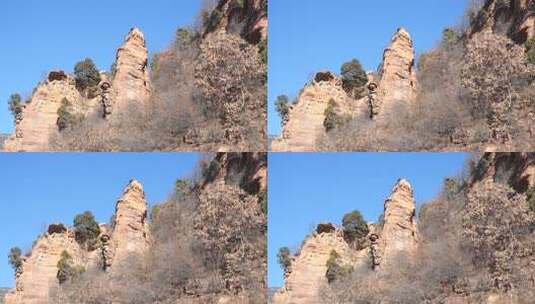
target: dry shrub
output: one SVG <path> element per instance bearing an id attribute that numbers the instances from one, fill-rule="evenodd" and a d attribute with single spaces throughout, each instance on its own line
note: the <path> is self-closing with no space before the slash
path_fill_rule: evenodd
<path id="1" fill-rule="evenodd" d="M 479 180 L 472 176 L 446 180 L 442 193 L 430 203 L 423 205 L 419 212 L 420 245 L 414 257 L 398 256 L 392 267 L 375 272 L 368 264 L 356 270 L 349 277 L 323 287 L 322 295 L 326 303 L 443 303 L 455 298 L 481 303 L 486 302 L 489 295 L 499 295 L 514 303 L 530 303 L 535 283 L 533 279 L 535 273 L 530 265 L 535 252 L 533 233 L 535 226 L 535 216 L 528 209 L 525 194 L 518 193 L 502 181 L 500 176 L 509 176 L 509 172 L 496 172 L 496 177 L 501 180 Z M 503 165 L 495 171 L 511 170 Z"/>
<path id="2" fill-rule="evenodd" d="M 266 78 L 265 65 L 261 63 L 258 48 L 249 44 L 238 36 L 230 35 L 222 31 L 209 35 L 201 46 L 201 53 L 195 70 L 196 84 L 206 102 L 207 110 L 214 114 L 215 118 L 219 119 L 225 130 L 225 139 L 231 143 L 245 143 L 248 151 L 261 151 L 265 149 L 266 139 L 265 123 L 266 119 Z"/>
<path id="3" fill-rule="evenodd" d="M 470 36 L 461 36 L 455 44 L 443 42 L 432 51 L 421 55 L 418 67 L 419 92 L 415 102 L 397 104 L 391 115 L 383 114 L 382 118 L 372 121 L 365 117 L 357 118 L 320 139 L 320 150 L 366 151 L 373 150 L 449 150 L 453 148 L 467 150 L 482 150 L 491 145 L 495 145 L 502 149 L 529 150 L 533 148 L 535 105 L 532 101 L 535 95 L 535 66 L 527 63 L 523 48 L 504 35 L 484 32 Z"/>
<path id="4" fill-rule="evenodd" d="M 196 183 L 190 186 L 180 183 L 175 192 L 165 203 L 154 207 L 151 214 L 151 246 L 145 257 L 131 257 L 126 261 L 113 265 L 109 272 L 102 272 L 102 266 L 89 270 L 75 279 L 65 283 L 51 291 L 50 303 L 79 303 L 83 304 L 130 303 L 136 304 L 171 303 L 198 303 L 213 303 L 225 295 L 238 303 L 265 303 L 266 278 L 266 217 L 262 213 L 258 204 L 258 197 L 243 190 L 246 185 L 221 183 L 204 185 L 203 177 L 197 176 Z M 243 166 L 241 169 L 247 172 L 250 168 Z M 237 169 L 234 174 L 242 176 Z"/>
<path id="5" fill-rule="evenodd" d="M 66 129 L 51 138 L 51 147 L 56 150 L 104 151 L 200 150 L 212 151 L 231 146 L 236 151 L 265 151 L 267 143 L 266 132 L 266 66 L 262 63 L 257 46 L 250 44 L 239 36 L 220 31 L 201 37 L 202 29 L 196 30 L 190 29 L 191 42 L 186 43 L 173 43 L 171 47 L 155 55 L 151 73 L 153 93 L 146 105 L 132 101 L 129 107 L 117 110 L 107 121 L 102 119 L 102 113 L 96 113 L 82 122 Z M 213 8 L 213 1 L 206 1 L 205 7 Z"/>

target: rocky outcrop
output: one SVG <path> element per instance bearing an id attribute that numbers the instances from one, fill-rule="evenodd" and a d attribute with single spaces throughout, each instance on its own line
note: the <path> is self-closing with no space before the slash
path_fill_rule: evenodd
<path id="1" fill-rule="evenodd" d="M 266 153 L 218 153 L 213 159 L 210 164 L 213 169 L 212 174 L 203 181 L 201 188 L 205 188 L 210 184 L 217 181 L 222 181 L 226 183 L 238 185 L 251 194 L 257 194 L 267 190 L 267 162 Z"/>
<path id="2" fill-rule="evenodd" d="M 16 286 L 5 296 L 6 304 L 48 304 L 50 291 L 60 286 L 57 277 L 58 269 L 57 265 L 64 250 L 73 258 L 74 265 L 79 266 L 86 270 L 107 270 L 112 276 L 115 267 L 127 267 L 131 258 L 141 258 L 147 252 L 150 242 L 150 233 L 147 221 L 147 206 L 141 184 L 134 180 L 128 184 L 117 204 L 112 227 L 108 227 L 104 224 L 100 224 L 99 248 L 89 251 L 76 242 L 74 230 L 61 224 L 52 224 L 48 227 L 47 232 L 36 241 L 29 254 L 23 258 L 23 265 L 16 273 Z"/>
<path id="3" fill-rule="evenodd" d="M 405 257 L 413 255 L 416 252 L 418 240 L 418 233 L 414 217 L 416 209 L 411 185 L 405 180 L 401 178 L 394 187 L 390 196 L 385 202 L 384 208 L 384 218 L 379 239 L 379 249 L 381 253 L 381 258 L 380 269 L 391 267 L 396 264 L 395 259 L 401 255 Z"/>
<path id="4" fill-rule="evenodd" d="M 141 184 L 137 180 L 132 180 L 125 188 L 121 197 L 117 202 L 116 209 L 111 231 L 108 237 L 110 245 L 103 250 L 103 256 L 106 256 L 105 264 L 110 266 L 112 272 L 114 267 L 121 267 L 122 262 L 128 262 L 128 257 L 142 257 L 148 250 L 150 243 L 150 230 L 148 224 L 148 208 L 143 189 Z M 113 256 L 112 262 L 108 259 Z M 104 241 L 107 238 L 103 237 Z"/>
<path id="5" fill-rule="evenodd" d="M 368 83 L 363 91 L 365 96 L 360 96 L 356 99 L 344 90 L 341 79 L 332 73 L 326 71 L 317 73 L 313 81 L 305 87 L 298 97 L 296 101 L 290 108 L 287 120 L 284 122 L 281 136 L 272 141 L 271 146 L 272 151 L 313 151 L 318 149 L 318 141 L 327 133 L 323 124 L 325 120 L 325 112 L 330 100 L 335 100 L 340 117 L 353 118 L 367 117 L 371 119 L 388 119 L 389 114 L 396 115 L 396 104 L 411 103 L 416 99 L 417 85 L 414 67 L 414 52 L 412 40 L 408 32 L 400 27 L 393 36 L 391 43 L 384 51 L 383 60 L 376 73 L 368 73 Z"/>
<path id="6" fill-rule="evenodd" d="M 137 28 L 132 28 L 126 37 L 123 45 L 118 49 L 116 59 L 116 69 L 111 86 L 114 93 L 113 98 L 112 109 L 108 109 L 107 112 L 119 112 L 131 103 L 144 104 L 149 98 L 151 90 L 150 80 L 148 68 L 148 51 L 143 33 Z"/>
<path id="7" fill-rule="evenodd" d="M 414 69 L 414 52 L 412 40 L 407 30 L 400 27 L 393 36 L 391 43 L 385 50 L 383 56 L 383 61 L 378 70 L 378 90 L 379 110 L 375 110 L 381 113 L 388 113 L 396 110 L 394 107 L 396 103 L 409 103 L 415 100 L 416 92 L 416 77 Z"/>
<path id="8" fill-rule="evenodd" d="M 535 8 L 532 0 L 486 0 L 481 10 L 470 15 L 471 21 L 471 25 L 468 34 L 470 36 L 482 31 L 489 30 L 502 32 L 505 24 L 508 36 L 519 44 L 523 44 L 529 39 L 535 36 Z"/>
<path id="9" fill-rule="evenodd" d="M 138 29 L 134 28 L 128 34 L 123 45 L 117 50 L 116 69 L 111 82 L 106 74 L 101 72 L 101 82 L 90 97 L 77 89 L 75 78 L 61 70 L 51 71 L 43 82 L 38 85 L 31 97 L 23 106 L 22 113 L 15 118 L 15 124 L 13 134 L 5 141 L 4 150 L 9 151 L 50 151 L 50 139 L 58 134 L 58 111 L 65 97 L 69 102 L 72 113 L 82 117 L 87 117 L 98 113 L 107 118 L 113 113 L 119 113 L 132 103 L 144 105 L 150 97 L 150 80 L 147 67 L 148 59 L 148 54 L 143 33 Z"/>
<path id="10" fill-rule="evenodd" d="M 39 84 L 29 101 L 23 107 L 22 113 L 17 116 L 15 120 L 14 133 L 6 140 L 4 150 L 13 152 L 20 151 L 45 151 L 49 150 L 49 138 L 58 132 L 57 122 L 58 118 L 58 110 L 64 98 L 69 101 L 75 113 L 86 114 L 96 110 L 99 102 L 95 99 L 86 100 L 76 88 L 75 79 L 71 76 L 66 74 L 62 71 L 52 71 L 44 82 Z"/>
<path id="11" fill-rule="evenodd" d="M 16 273 L 16 286 L 6 295 L 5 304 L 39 304 L 48 303 L 49 293 L 52 287 L 59 286 L 56 276 L 58 271 L 57 265 L 64 250 L 73 257 L 73 261 L 78 265 L 87 267 L 92 259 L 92 253 L 84 252 L 80 247 L 76 241 L 72 230 L 66 230 L 57 234 L 50 229 L 52 233 L 47 233 L 39 238 L 34 244 L 32 249 L 29 255 L 23 257 L 22 267 Z"/>
<path id="12" fill-rule="evenodd" d="M 318 72 L 313 81 L 305 87 L 298 97 L 295 103 L 291 105 L 287 122 L 284 124 L 281 137 L 274 139 L 272 146 L 273 151 L 315 151 L 317 146 L 317 141 L 321 135 L 325 134 L 324 119 L 325 121 L 325 111 L 327 108 L 330 100 L 334 100 L 337 104 L 341 112 L 352 116 L 366 110 L 366 104 L 350 98 L 343 88 L 341 79 L 332 73 L 328 72 Z"/>
<path id="13" fill-rule="evenodd" d="M 329 223 L 319 224 L 314 232 L 306 238 L 297 254 L 291 258 L 291 266 L 285 275 L 285 285 L 275 294 L 274 303 L 279 304 L 322 303 L 320 292 L 326 289 L 328 282 L 326 277 L 327 269 L 327 262 L 333 250 L 340 256 L 337 262 L 353 269 L 365 268 L 379 272 L 384 273 L 396 266 L 396 258 L 400 256 L 409 257 L 415 255 L 418 244 L 418 231 L 414 220 L 415 206 L 411 185 L 405 180 L 400 179 L 394 187 L 391 194 L 384 204 L 384 214 L 382 222 L 375 224 L 368 224 L 369 233 L 357 248 L 347 241 L 342 230 Z"/>
<path id="14" fill-rule="evenodd" d="M 298 254 L 291 258 L 291 267 L 285 275 L 285 283 L 284 287 L 278 290 L 273 299 L 275 304 L 289 304 L 322 303 L 320 292 L 328 283 L 326 276 L 327 268 L 327 263 L 333 250 L 340 256 L 341 263 L 356 267 L 367 264 L 369 260 L 368 252 L 366 250 L 356 251 L 350 248 L 344 239 L 343 232 L 339 229 L 322 229 L 331 225 L 320 224 L 314 233 L 308 237 L 302 244 Z"/>
<path id="15" fill-rule="evenodd" d="M 236 33 L 252 44 L 257 44 L 261 41 L 267 39 L 268 26 L 267 5 L 267 0 L 220 0 L 212 13 L 213 18 L 219 17 L 219 22 L 210 28 L 206 28 L 205 35 L 223 28 L 227 33 Z"/>

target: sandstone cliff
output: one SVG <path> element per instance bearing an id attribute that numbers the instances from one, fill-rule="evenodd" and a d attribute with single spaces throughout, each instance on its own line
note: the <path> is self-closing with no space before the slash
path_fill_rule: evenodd
<path id="1" fill-rule="evenodd" d="M 312 82 L 305 86 L 294 104 L 290 106 L 288 118 L 284 123 L 281 136 L 272 141 L 272 151 L 313 151 L 318 149 L 318 140 L 327 133 L 323 124 L 325 117 L 325 112 L 331 100 L 336 102 L 340 116 L 349 118 L 366 117 L 370 119 L 388 119 L 387 115 L 395 115 L 396 110 L 395 105 L 399 103 L 412 103 L 416 96 L 417 83 L 414 68 L 414 52 L 412 40 L 408 32 L 401 27 L 394 34 L 389 45 L 384 51 L 383 60 L 376 73 L 368 73 L 367 89 L 363 97 L 356 99 L 344 90 L 341 79 L 337 76 L 329 72 L 318 72 Z"/>
<path id="2" fill-rule="evenodd" d="M 40 303 L 84 303 L 96 299 L 97 303 L 131 303 L 135 299 L 137 303 L 256 303 L 265 303 L 267 286 L 267 258 L 266 254 L 267 212 L 267 155 L 263 153 L 218 153 L 210 159 L 198 182 L 181 189 L 168 202 L 155 206 L 149 218 L 143 187 L 136 179 L 129 182 L 116 204 L 116 209 L 109 226 L 101 224 L 97 243 L 93 251 L 77 242 L 73 229 L 57 224 L 50 225 L 47 233 L 38 239 L 30 253 L 24 258 L 22 267 L 16 272 L 16 287 L 11 290 L 6 298 L 7 304 Z M 74 266 L 83 268 L 84 274 L 60 285 L 57 278 L 59 260 L 64 250 L 72 257 Z"/>
<path id="3" fill-rule="evenodd" d="M 62 100 L 66 98 L 70 104 L 70 112 L 80 117 L 100 116 L 106 117 L 114 112 L 121 113 L 130 105 L 137 104 L 143 105 L 148 100 L 150 93 L 150 80 L 147 67 L 148 61 L 148 53 L 143 34 L 139 29 L 134 28 L 128 34 L 123 45 L 117 50 L 116 69 L 112 82 L 108 81 L 108 75 L 101 73 L 101 83 L 95 88 L 95 92 L 89 96 L 77 88 L 74 76 L 67 74 L 63 71 L 51 71 L 45 80 L 38 85 L 31 97 L 23 106 L 22 113 L 15 118 L 14 132 L 6 141 L 4 147 L 5 151 L 51 151 L 50 139 L 59 133 L 57 124 L 58 118 L 58 110 L 62 104 Z M 99 121 L 100 125 L 104 123 L 104 119 Z"/>
<path id="4" fill-rule="evenodd" d="M 351 248 L 344 239 L 342 231 L 329 224 L 327 225 L 332 228 L 326 231 L 322 231 L 318 228 L 313 234 L 307 237 L 303 243 L 298 254 L 292 258 L 292 264 L 291 268 L 285 275 L 285 285 L 274 296 L 273 303 L 285 303 L 289 304 L 312 303 L 320 303 L 321 290 L 328 284 L 326 276 L 327 268 L 327 263 L 333 250 L 337 252 L 341 257 L 344 264 L 358 267 L 370 264 L 370 256 L 367 250 L 356 251 Z"/>
<path id="5" fill-rule="evenodd" d="M 111 228 L 101 225 L 101 231 L 99 248 L 92 251 L 87 251 L 75 239 L 74 230 L 59 224 L 52 224 L 44 235 L 38 238 L 30 252 L 24 257 L 22 266 L 16 274 L 16 285 L 5 297 L 6 304 L 40 304 L 49 303 L 49 292 L 60 285 L 56 276 L 58 272 L 58 263 L 64 250 L 72 257 L 75 265 L 80 266 L 85 270 L 106 270 L 110 267 L 126 262 L 130 257 L 143 257 L 150 241 L 150 233 L 146 225 L 147 206 L 141 185 L 136 181 L 131 181 L 124 191 L 116 206 L 115 220 Z M 106 241 L 111 238 L 111 242 Z"/>
<path id="6" fill-rule="evenodd" d="M 15 120 L 15 125 L 13 134 L 6 140 L 4 150 L 13 152 L 20 151 L 46 151 L 50 149 L 48 143 L 50 137 L 58 132 L 58 128 L 56 123 L 58 119 L 58 111 L 64 97 L 74 106 L 76 113 L 88 115 L 99 108 L 99 102 L 97 98 L 89 99 L 84 98 L 76 88 L 75 80 L 73 76 L 67 75 L 62 71 L 54 71 L 49 73 L 46 80 L 38 85 L 30 100 L 24 105 L 22 113 L 17 116 Z"/>
<path id="7" fill-rule="evenodd" d="M 103 263 L 113 271 L 113 267 L 121 267 L 121 262 L 127 261 L 128 257 L 133 256 L 137 256 L 142 257 L 147 251 L 150 245 L 150 230 L 148 224 L 148 208 L 143 189 L 140 183 L 136 180 L 132 180 L 125 189 L 122 196 L 117 202 L 115 215 L 111 224 L 111 228 L 109 234 L 109 244 L 107 250 L 113 252 L 113 256 L 111 262 L 108 257 Z"/>
<path id="8" fill-rule="evenodd" d="M 531 0 L 507 0 L 503 1 L 495 0 L 485 0 L 482 9 L 477 12 L 473 12 L 471 17 L 472 21 L 471 27 L 468 33 L 470 36 L 476 33 L 487 30 L 498 31 L 503 31 L 506 24 L 505 33 L 519 44 L 523 44 L 529 39 L 535 36 L 535 16 L 533 8 L 533 4 Z"/>
<path id="9" fill-rule="evenodd" d="M 410 258 L 415 254 L 418 243 L 418 231 L 414 220 L 415 210 L 415 204 L 411 187 L 408 181 L 401 179 L 394 187 L 390 196 L 384 203 L 385 210 L 383 220 L 376 224 L 368 224 L 370 232 L 364 241 L 362 248 L 356 248 L 349 244 L 342 229 L 338 229 L 331 224 L 320 224 L 312 235 L 308 236 L 302 244 L 298 254 L 292 257 L 291 266 L 285 276 L 285 285 L 274 295 L 274 303 L 281 304 L 322 303 L 322 291 L 326 290 L 328 283 L 326 276 L 327 270 L 327 263 L 333 250 L 340 256 L 339 263 L 353 269 L 367 269 L 378 273 L 385 272 L 395 266 L 399 257 Z"/>
<path id="10" fill-rule="evenodd" d="M 211 28 L 205 28 L 205 35 L 212 32 L 222 29 L 230 33 L 237 33 L 250 43 L 255 44 L 267 39 L 268 24 L 267 9 L 267 0 L 246 0 L 242 1 L 228 0 L 222 0 L 218 2 L 214 12 L 219 15 L 219 21 Z"/>
<path id="11" fill-rule="evenodd" d="M 390 46 L 385 49 L 383 56 L 383 60 L 378 72 L 379 81 L 378 84 L 378 109 L 375 111 L 381 114 L 390 113 L 396 109 L 394 107 L 396 103 L 409 103 L 414 101 L 416 96 L 415 57 L 412 40 L 408 32 L 401 27 L 393 36 Z"/>
<path id="12" fill-rule="evenodd" d="M 535 155 L 531 153 L 491 153 L 482 155 L 470 168 L 470 175 L 462 179 L 446 179 L 442 193 L 429 204 L 424 205 L 420 212 L 418 224 L 415 220 L 415 205 L 411 186 L 404 180 L 399 180 L 386 201 L 384 214 L 377 224 L 368 224 L 370 234 L 356 247 L 351 245 L 344 236 L 344 231 L 331 224 L 320 224 L 314 233 L 304 240 L 300 249 L 291 259 L 291 264 L 285 275 L 285 285 L 273 296 L 274 303 L 397 303 L 463 304 L 474 303 L 496 304 L 501 303 L 521 304 L 531 302 L 533 297 L 535 254 L 533 234 L 535 223 Z M 328 279 L 329 255 L 334 249 L 338 254 L 337 262 L 348 271 L 333 281 Z"/>

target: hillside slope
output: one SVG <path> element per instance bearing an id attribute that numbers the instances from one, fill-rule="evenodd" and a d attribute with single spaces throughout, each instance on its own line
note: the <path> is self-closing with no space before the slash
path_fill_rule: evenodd
<path id="1" fill-rule="evenodd" d="M 78 63 L 73 74 L 60 70 L 50 71 L 25 100 L 16 94 L 11 107 L 14 119 L 14 130 L 6 142 L 4 150 L 13 152 L 22 151 L 183 151 L 265 151 L 267 143 L 266 121 L 267 3 L 262 0 L 232 1 L 207 1 L 200 15 L 199 26 L 191 26 L 177 29 L 175 39 L 169 47 L 149 58 L 146 44 L 151 41 L 139 28 L 132 28 L 126 36 L 123 44 L 117 49 L 115 61 L 109 71 L 97 71 L 90 58 Z"/>
<path id="2" fill-rule="evenodd" d="M 478 0 L 466 13 L 466 24 L 444 29 L 440 44 L 416 58 L 410 34 L 402 28 L 398 29 L 383 54 L 383 60 L 376 71 L 368 72 L 366 77 L 360 75 L 365 73 L 359 63 L 349 62 L 342 66 L 340 76 L 328 71 L 318 72 L 312 81 L 305 85 L 294 102 L 278 104 L 283 126 L 281 135 L 271 142 L 272 151 L 460 151 L 532 151 L 535 133 L 535 108 L 533 104 L 535 65 L 535 8 L 530 0 Z"/>
<path id="3" fill-rule="evenodd" d="M 274 295 L 274 303 L 442 303 L 454 304 L 475 303 L 531 303 L 533 298 L 535 252 L 533 232 L 535 228 L 535 155 L 531 153 L 495 153 L 482 155 L 479 160 L 472 162 L 469 176 L 445 179 L 443 190 L 437 198 L 422 207 L 417 216 L 412 188 L 406 180 L 399 180 L 384 203 L 384 213 L 377 223 L 368 223 L 366 233 L 354 239 L 350 238 L 349 230 L 326 222 L 318 225 L 315 231 L 304 240 L 298 252 L 292 256 L 285 273 L 285 285 Z"/>
<path id="4" fill-rule="evenodd" d="M 266 265 L 267 204 L 266 199 L 267 158 L 265 154 L 259 153 L 229 154 L 221 153 L 199 164 L 200 175 L 198 180 L 178 180 L 172 195 L 167 202 L 156 206 L 149 212 L 142 185 L 134 180 L 130 181 L 117 201 L 115 214 L 109 224 L 100 224 L 97 235 L 90 239 L 81 239 L 80 230 L 57 223 L 49 225 L 46 233 L 38 237 L 30 251 L 20 258 L 20 264 L 15 271 L 15 287 L 4 296 L 6 304 L 59 303 L 263 303 L 267 300 Z"/>

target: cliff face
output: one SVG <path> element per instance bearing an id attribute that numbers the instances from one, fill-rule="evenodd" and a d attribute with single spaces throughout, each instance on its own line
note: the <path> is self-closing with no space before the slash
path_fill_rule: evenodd
<path id="1" fill-rule="evenodd" d="M 49 291 L 59 286 L 57 276 L 58 270 L 57 266 L 63 252 L 66 251 L 73 259 L 74 264 L 82 267 L 86 270 L 95 269 L 107 270 L 123 263 L 132 257 L 142 257 L 148 248 L 150 240 L 150 232 L 147 227 L 146 218 L 147 206 L 141 185 L 136 181 L 131 181 L 124 191 L 116 206 L 115 220 L 112 228 L 101 225 L 100 245 L 96 250 L 88 251 L 78 244 L 75 238 L 74 230 L 57 224 L 50 225 L 47 233 L 38 238 L 29 254 L 23 260 L 22 268 L 16 273 L 16 287 L 10 290 L 5 299 L 6 304 L 42 304 L 49 303 Z M 64 227 L 58 231 L 57 227 Z"/>
<path id="2" fill-rule="evenodd" d="M 282 133 L 280 137 L 273 140 L 272 145 L 272 151 L 313 151 L 317 149 L 317 142 L 326 132 L 323 123 L 325 119 L 325 112 L 331 100 L 336 101 L 338 114 L 347 118 L 367 117 L 371 119 L 381 119 L 385 116 L 394 115 L 396 110 L 395 105 L 399 103 L 411 103 L 415 99 L 417 86 L 414 68 L 414 51 L 412 41 L 408 32 L 400 27 L 393 36 L 391 42 L 384 52 L 383 60 L 376 73 L 369 73 L 367 88 L 364 95 L 356 99 L 344 90 L 341 79 L 337 76 L 329 72 L 321 72 L 316 75 L 313 81 L 304 88 L 293 105 L 291 105 L 287 121 L 284 122 Z"/>
<path id="3" fill-rule="evenodd" d="M 411 186 L 406 180 L 400 180 L 394 187 L 391 194 L 384 204 L 385 211 L 383 222 L 376 224 L 369 224 L 369 233 L 361 248 L 355 248 L 346 241 L 343 230 L 335 228 L 333 224 L 320 224 L 314 233 L 303 242 L 298 254 L 292 257 L 290 270 L 285 274 L 285 285 L 275 294 L 274 303 L 281 304 L 322 303 L 321 293 L 327 286 L 328 282 L 326 277 L 328 260 L 333 250 L 341 257 L 337 260 L 343 266 L 347 266 L 353 269 L 367 269 L 377 272 L 387 272 L 389 267 L 396 267 L 395 259 L 401 256 L 409 258 L 414 255 L 418 242 L 418 231 L 414 221 L 415 205 Z"/>
<path id="4" fill-rule="evenodd" d="M 228 0 L 220 0 L 214 11 L 220 14 L 220 21 L 212 28 L 207 28 L 205 34 L 222 29 L 229 33 L 236 33 L 252 44 L 257 44 L 261 41 L 267 39 L 268 24 L 267 9 L 267 0 L 246 0 L 242 1 Z"/>
<path id="5" fill-rule="evenodd" d="M 108 75 L 101 73 L 101 83 L 95 88 L 95 92 L 88 97 L 77 89 L 74 76 L 67 74 L 63 71 L 53 71 L 48 74 L 47 79 L 38 85 L 28 102 L 23 105 L 22 113 L 15 118 L 15 126 L 14 131 L 6 141 L 4 147 L 5 151 L 46 151 L 50 150 L 49 142 L 51 137 L 58 134 L 58 111 L 65 97 L 69 102 L 71 113 L 83 117 L 98 115 L 106 117 L 113 113 L 121 113 L 124 108 L 131 104 L 143 104 L 148 100 L 150 93 L 150 80 L 147 67 L 148 59 L 148 53 L 143 34 L 139 29 L 134 28 L 128 34 L 123 45 L 117 51 L 115 76 L 113 74 L 113 81 L 108 81 Z"/>
<path id="6" fill-rule="evenodd" d="M 471 16 L 472 22 L 470 30 L 467 34 L 471 36 L 476 33 L 487 30 L 498 31 L 503 31 L 506 24 L 505 30 L 507 35 L 519 44 L 523 44 L 529 39 L 535 36 L 535 14 L 532 2 L 531 0 L 507 0 L 503 1 L 497 0 L 486 0 L 481 10 Z"/>
<path id="7" fill-rule="evenodd" d="M 267 217 L 262 210 L 260 202 L 262 194 L 267 191 L 266 177 L 267 169 L 267 155 L 263 153 L 218 153 L 211 163 L 219 169 L 210 180 L 204 182 L 200 189 L 198 211 L 194 218 L 194 232 L 202 247 L 204 252 L 219 255 L 222 263 L 220 273 L 225 287 L 218 300 L 224 303 L 250 303 L 249 297 L 262 298 L 264 303 L 267 289 L 267 258 L 266 247 Z M 195 287 L 187 292 L 203 298 L 211 296 L 209 291 L 199 287 L 206 286 L 205 282 L 197 282 Z"/>
<path id="8" fill-rule="evenodd" d="M 98 98 L 89 99 L 85 99 L 76 88 L 75 79 L 61 71 L 54 71 L 49 73 L 47 79 L 42 83 L 38 85 L 29 102 L 24 105 L 22 113 L 17 116 L 15 120 L 15 126 L 13 134 L 6 140 L 4 149 L 7 151 L 46 151 L 49 149 L 48 142 L 50 137 L 58 132 L 58 128 L 56 123 L 58 119 L 58 111 L 64 97 L 73 105 L 75 113 L 84 114 L 89 114 L 98 109 Z"/>
<path id="9" fill-rule="evenodd" d="M 285 275 L 285 285 L 274 296 L 273 303 L 286 303 L 290 304 L 311 303 L 321 303 L 320 296 L 321 291 L 328 283 L 326 276 L 327 268 L 327 263 L 333 250 L 340 256 L 343 264 L 352 266 L 365 265 L 369 263 L 370 257 L 367 250 L 354 251 L 344 239 L 342 231 L 329 224 L 321 224 L 333 228 L 328 231 L 322 231 L 319 226 L 313 234 L 307 237 L 300 249 L 300 253 L 292 258 L 291 263 L 291 267 Z"/>
<path id="10" fill-rule="evenodd" d="M 325 119 L 325 112 L 331 99 L 337 103 L 343 113 L 350 115 L 355 115 L 358 110 L 366 110 L 363 102 L 353 100 L 343 89 L 341 79 L 329 72 L 320 72 L 316 76 L 311 84 L 307 85 L 300 94 L 296 103 L 291 106 L 287 122 L 284 125 L 281 137 L 274 140 L 271 147 L 275 151 L 287 151 L 291 150 L 302 151 L 314 151 L 316 147 L 316 141 L 326 131 L 323 123 Z"/>
<path id="11" fill-rule="evenodd" d="M 24 258 L 22 269 L 16 273 L 16 286 L 6 296 L 5 300 L 6 304 L 37 304 L 48 303 L 49 292 L 52 286 L 59 285 L 56 277 L 58 270 L 57 265 L 63 251 L 67 251 L 79 265 L 87 261 L 82 261 L 85 257 L 80 246 L 75 242 L 74 233 L 71 229 L 61 233 L 48 233 L 38 239 L 32 249 L 30 254 Z"/>

